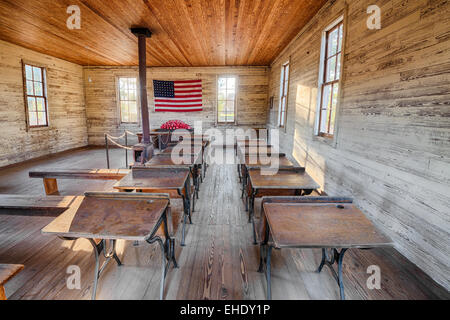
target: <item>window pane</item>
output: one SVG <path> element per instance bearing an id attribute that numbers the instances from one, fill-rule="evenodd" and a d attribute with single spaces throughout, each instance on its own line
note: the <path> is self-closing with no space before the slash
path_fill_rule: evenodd
<path id="1" fill-rule="evenodd" d="M 338 48 L 338 52 L 342 51 L 343 34 L 343 24 L 341 24 L 339 28 L 339 37 Z"/>
<path id="2" fill-rule="evenodd" d="M 283 97 L 282 100 L 281 108 L 281 112 L 285 112 L 286 108 L 286 97 Z"/>
<path id="3" fill-rule="evenodd" d="M 35 112 L 36 110 L 36 102 L 35 98 L 31 97 L 28 97 L 28 110 L 31 112 Z"/>
<path id="4" fill-rule="evenodd" d="M 338 36 L 339 36 L 338 32 L 339 30 L 337 28 L 330 32 L 328 38 L 328 44 L 327 42 L 328 48 L 328 53 L 327 57 L 329 57 L 336 54 L 337 53 L 338 43 Z"/>
<path id="5" fill-rule="evenodd" d="M 230 90 L 230 89 L 234 90 L 236 86 L 235 87 L 236 81 L 236 79 L 234 78 L 228 78 L 227 81 L 227 89 Z"/>
<path id="6" fill-rule="evenodd" d="M 130 111 L 129 116 L 130 122 L 137 123 L 138 121 L 138 116 L 136 112 L 134 112 Z"/>
<path id="7" fill-rule="evenodd" d="M 39 112 L 37 113 L 38 117 L 38 125 L 44 125 L 48 124 L 46 122 L 46 116 L 45 112 Z"/>
<path id="8" fill-rule="evenodd" d="M 37 116 L 36 112 L 29 112 L 29 126 L 37 126 L 38 124 L 37 120 Z"/>
<path id="9" fill-rule="evenodd" d="M 325 110 L 322 110 L 321 113 L 321 117 L 320 132 L 323 133 L 328 133 L 328 123 L 329 117 L 328 115 L 329 109 Z"/>
<path id="10" fill-rule="evenodd" d="M 42 83 L 40 82 L 34 82 L 34 91 L 36 96 L 43 96 L 43 90 Z"/>
<path id="11" fill-rule="evenodd" d="M 134 90 L 136 90 L 136 78 L 129 78 L 128 85 L 129 85 L 129 89 Z"/>
<path id="12" fill-rule="evenodd" d="M 227 101 L 226 103 L 226 107 L 225 107 L 227 112 L 230 113 L 234 113 L 234 101 Z"/>
<path id="13" fill-rule="evenodd" d="M 128 107 L 128 102 L 126 101 L 122 101 L 121 104 L 121 117 L 122 122 L 129 122 Z"/>
<path id="14" fill-rule="evenodd" d="M 222 90 L 224 90 L 225 89 L 226 91 L 227 79 L 225 78 L 219 78 L 218 85 L 219 91 Z"/>
<path id="15" fill-rule="evenodd" d="M 289 65 L 287 65 L 285 69 L 285 73 L 284 78 L 286 82 L 289 78 Z"/>
<path id="16" fill-rule="evenodd" d="M 234 113 L 232 112 L 226 112 L 226 122 L 234 122 Z"/>
<path id="17" fill-rule="evenodd" d="M 226 119 L 226 102 L 224 101 L 219 101 L 218 104 L 218 118 L 219 122 L 224 122 Z"/>
<path id="18" fill-rule="evenodd" d="M 28 65 L 25 65 L 25 69 L 26 77 L 27 80 L 33 80 L 33 76 L 32 67 Z"/>
<path id="19" fill-rule="evenodd" d="M 330 105 L 331 101 L 331 95 L 332 85 L 326 85 L 323 90 L 322 105 L 322 109 L 328 109 Z"/>
<path id="20" fill-rule="evenodd" d="M 339 80 L 340 78 L 341 61 L 341 55 L 340 53 L 337 57 L 337 64 L 336 75 L 336 79 Z"/>
<path id="21" fill-rule="evenodd" d="M 333 85 L 328 85 L 324 87 L 323 96 L 321 115 L 320 132 L 324 133 L 328 133 L 329 113 L 331 108 L 332 98 L 332 89 Z"/>
<path id="22" fill-rule="evenodd" d="M 120 99 L 121 101 L 125 100 L 129 100 L 128 91 L 129 90 L 121 90 L 120 95 Z"/>
<path id="23" fill-rule="evenodd" d="M 227 91 L 223 89 L 221 89 L 220 91 L 219 89 L 218 100 L 221 101 L 226 100 L 226 97 Z"/>
<path id="24" fill-rule="evenodd" d="M 127 92 L 129 93 L 128 98 L 130 101 L 136 101 L 136 91 L 134 90 L 130 90 Z"/>
<path id="25" fill-rule="evenodd" d="M 337 107 L 339 88 L 339 84 L 335 84 L 333 87 L 332 102 L 331 114 L 330 119 L 330 127 L 329 134 L 333 134 L 334 133 L 335 121 Z"/>
<path id="26" fill-rule="evenodd" d="M 127 90 L 128 88 L 128 83 L 127 78 L 120 78 L 119 80 L 120 84 L 120 88 L 121 92 L 123 90 Z"/>
<path id="27" fill-rule="evenodd" d="M 327 60 L 327 66 L 326 73 L 327 71 L 326 78 L 326 82 L 333 81 L 335 80 L 335 77 L 336 57 L 330 58 L 332 59 Z"/>
<path id="28" fill-rule="evenodd" d="M 27 80 L 26 82 L 27 86 L 27 95 L 34 95 L 33 85 L 33 81 L 31 81 Z"/>
<path id="29" fill-rule="evenodd" d="M 132 122 L 137 122 L 137 103 L 134 101 L 130 101 L 128 104 L 129 121 Z"/>
<path id="30" fill-rule="evenodd" d="M 284 91 L 284 95 L 287 96 L 288 92 L 288 89 L 289 83 L 287 80 L 285 83 Z"/>
<path id="31" fill-rule="evenodd" d="M 37 111 L 45 112 L 46 111 L 45 108 L 45 102 L 43 98 L 38 98 L 36 99 L 37 107 Z"/>
<path id="32" fill-rule="evenodd" d="M 41 81 L 42 83 L 42 69 L 37 67 L 33 67 L 33 80 L 36 81 Z"/>
<path id="33" fill-rule="evenodd" d="M 219 112 L 223 112 L 227 109 L 225 109 L 226 102 L 224 101 L 219 101 L 218 104 L 218 110 Z"/>
<path id="34" fill-rule="evenodd" d="M 235 99 L 235 91 L 233 90 L 227 90 L 226 100 L 229 100 L 234 101 Z"/>

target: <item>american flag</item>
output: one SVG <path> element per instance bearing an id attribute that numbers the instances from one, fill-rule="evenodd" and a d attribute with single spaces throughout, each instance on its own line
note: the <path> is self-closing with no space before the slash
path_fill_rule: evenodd
<path id="1" fill-rule="evenodd" d="M 153 83 L 154 90 L 155 112 L 194 112 L 203 110 L 202 99 L 202 80 L 165 81 L 158 80 L 154 80 Z"/>

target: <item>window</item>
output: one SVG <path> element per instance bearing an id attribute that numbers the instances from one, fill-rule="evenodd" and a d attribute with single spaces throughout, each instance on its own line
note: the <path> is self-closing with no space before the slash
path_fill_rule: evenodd
<path id="1" fill-rule="evenodd" d="M 335 129 L 336 110 L 338 101 L 342 55 L 343 31 L 343 22 L 341 17 L 337 22 L 328 28 L 324 33 L 322 48 L 323 47 L 322 53 L 319 88 L 319 102 L 317 128 L 316 133 L 321 136 L 328 137 L 333 137 Z"/>
<path id="2" fill-rule="evenodd" d="M 236 84 L 237 80 L 236 77 L 219 77 L 218 82 L 218 99 L 217 118 L 219 123 L 235 123 L 236 97 Z"/>
<path id="3" fill-rule="evenodd" d="M 45 68 L 29 64 L 23 63 L 24 77 L 24 88 L 26 108 L 27 118 L 27 124 L 29 128 L 38 127 L 44 127 L 48 126 L 47 92 L 46 85 L 46 72 Z"/>
<path id="4" fill-rule="evenodd" d="M 281 71 L 280 90 L 280 103 L 278 115 L 278 126 L 281 127 L 285 127 L 286 117 L 287 101 L 288 97 L 289 81 L 289 63 L 285 63 L 282 67 Z"/>
<path id="5" fill-rule="evenodd" d="M 137 77 L 119 77 L 119 103 L 121 123 L 138 123 L 138 104 L 137 81 Z"/>

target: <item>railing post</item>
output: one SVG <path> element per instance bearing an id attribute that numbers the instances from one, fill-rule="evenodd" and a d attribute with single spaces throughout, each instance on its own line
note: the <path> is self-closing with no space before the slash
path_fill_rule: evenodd
<path id="1" fill-rule="evenodd" d="M 105 139 L 106 151 L 107 167 L 109 170 L 110 168 L 109 154 L 108 141 L 108 137 L 106 133 L 105 135 Z"/>
<path id="2" fill-rule="evenodd" d="M 128 150 L 129 149 L 125 148 L 125 156 L 126 164 L 125 168 L 128 168 Z M 125 146 L 128 147 L 128 133 L 126 129 L 125 132 Z"/>

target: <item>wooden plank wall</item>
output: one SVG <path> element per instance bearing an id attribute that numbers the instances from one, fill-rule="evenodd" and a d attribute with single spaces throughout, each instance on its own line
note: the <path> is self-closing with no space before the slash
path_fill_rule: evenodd
<path id="1" fill-rule="evenodd" d="M 228 74 L 237 75 L 239 83 L 237 101 L 237 125 L 242 126 L 260 126 L 266 124 L 267 119 L 268 67 L 195 67 L 189 68 L 183 67 L 169 68 L 152 67 L 147 69 L 148 97 L 151 129 L 155 129 L 168 120 L 179 119 L 191 125 L 196 121 L 201 120 L 204 128 L 214 127 L 216 119 L 215 115 L 217 95 L 217 76 Z M 85 80 L 87 113 L 89 144 L 104 144 L 104 133 L 120 136 L 125 129 L 135 132 L 140 131 L 140 125 L 120 124 L 116 93 L 116 80 L 117 76 L 138 75 L 137 67 L 85 67 Z M 154 113 L 153 80 L 188 80 L 203 79 L 203 100 L 204 108 L 203 112 L 185 113 Z"/>
<path id="2" fill-rule="evenodd" d="M 83 70 L 81 66 L 17 46 L 0 40 L 0 147 L 0 167 L 20 162 L 29 159 L 87 145 L 87 130 L 83 83 Z M 41 64 L 47 67 L 49 128 L 30 129 L 27 133 L 22 72 L 22 59 Z"/>
<path id="3" fill-rule="evenodd" d="M 329 195 L 352 195 L 360 206 L 379 227 L 392 237 L 398 250 L 446 288 L 450 289 L 450 79 L 450 2 L 442 0 L 356 0 L 349 1 L 337 0 L 328 2 L 314 18 L 272 64 L 270 78 L 270 95 L 275 97 L 275 106 L 269 116 L 269 126 L 276 127 L 281 65 L 290 58 L 291 62 L 287 129 L 280 134 L 281 148 L 290 153 L 322 186 Z M 347 27 L 348 31 L 345 50 L 343 90 L 340 105 L 336 145 L 314 137 L 313 133 L 316 105 L 320 54 L 321 32 L 348 7 Z M 370 30 L 366 27 L 367 7 L 373 4 L 380 6 L 382 11 L 382 30 Z"/>

